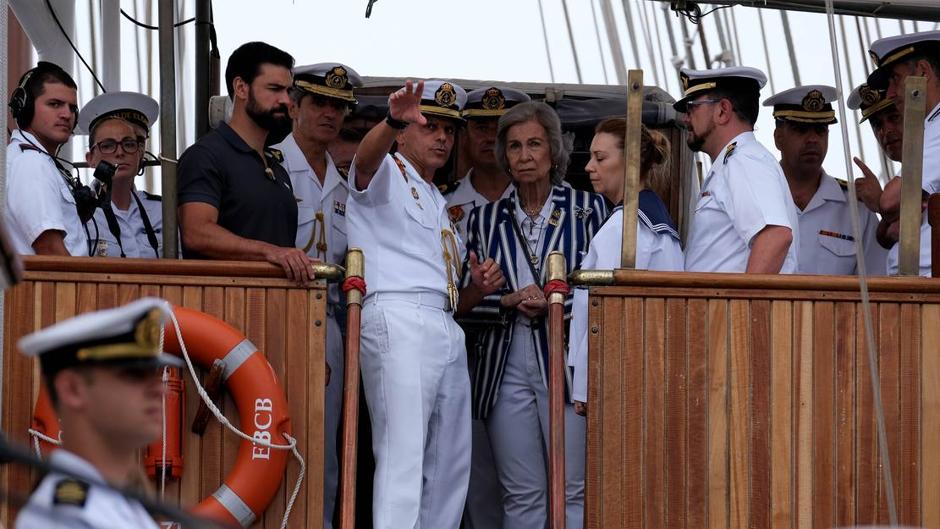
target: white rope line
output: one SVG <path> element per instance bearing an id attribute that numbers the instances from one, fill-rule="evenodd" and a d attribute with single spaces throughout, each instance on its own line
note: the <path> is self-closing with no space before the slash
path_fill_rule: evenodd
<path id="1" fill-rule="evenodd" d="M 160 477 L 160 500 L 164 501 L 165 496 L 167 452 L 167 421 L 166 404 L 168 387 L 169 373 L 169 367 L 164 367 L 162 374 L 163 392 L 163 396 L 161 404 L 162 424 L 162 438 L 160 466 L 161 470 Z M 161 333 L 160 344 L 160 351 L 163 352 L 163 333 Z"/>
<path id="2" fill-rule="evenodd" d="M 174 312 L 170 309 L 169 313 L 170 319 L 174 327 L 183 358 L 194 383 L 199 396 L 218 421 L 230 431 L 239 437 L 253 444 L 279 450 L 290 450 L 298 462 L 300 468 L 291 498 L 287 504 L 280 528 L 284 529 L 287 525 L 293 506 L 302 484 L 305 474 L 305 461 L 297 449 L 297 439 L 282 431 L 282 436 L 287 440 L 288 444 L 282 445 L 254 438 L 248 435 L 233 425 L 218 408 L 208 395 L 197 376 L 186 347 L 178 320 Z"/>
<path id="3" fill-rule="evenodd" d="M 764 53 L 767 70 L 766 70 L 772 93 L 776 93 L 774 85 L 773 69 L 771 66 L 769 51 L 765 29 L 762 9 L 757 9 L 758 18 Z"/>
<path id="4" fill-rule="evenodd" d="M 544 16 L 541 0 L 537 0 L 542 29 L 544 44 L 551 82 L 555 84 L 555 77 L 553 68 L 552 59 Z"/>
<path id="5" fill-rule="evenodd" d="M 29 435 L 33 438 L 34 446 L 37 456 L 41 456 L 41 452 L 39 442 L 41 440 L 50 444 L 57 446 L 61 446 L 62 442 L 61 439 L 57 439 L 50 437 L 42 432 L 31 428 L 30 427 L 27 431 Z M 61 437 L 61 431 L 60 434 Z"/>
<path id="6" fill-rule="evenodd" d="M 599 25 L 595 7 L 595 0 L 590 0 L 591 10 L 593 20 L 598 51 L 602 68 L 605 84 L 609 84 L 609 78 L 606 64 L 606 60 L 604 56 L 603 47 L 601 41 Z"/>
<path id="7" fill-rule="evenodd" d="M 875 343 L 863 247 L 859 217 L 859 212 L 852 167 L 848 130 L 846 120 L 842 118 L 841 123 L 845 165 L 847 172 L 850 214 L 856 247 L 856 259 L 864 320 L 868 359 L 876 416 L 879 449 L 882 461 L 882 471 L 886 486 L 885 492 L 888 506 L 890 526 L 898 526 L 890 457 L 887 440 L 884 412 L 880 387 L 880 377 L 877 363 L 878 351 Z M 838 41 L 835 34 L 833 0 L 825 0 L 832 60 L 838 93 L 844 94 L 841 70 L 838 58 Z M 839 97 L 838 102 L 840 116 L 846 116 L 845 105 L 845 98 Z"/>

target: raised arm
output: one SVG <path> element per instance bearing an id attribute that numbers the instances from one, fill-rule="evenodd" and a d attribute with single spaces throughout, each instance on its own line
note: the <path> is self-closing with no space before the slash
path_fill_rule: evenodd
<path id="1" fill-rule="evenodd" d="M 383 120 L 371 129 L 366 135 L 358 147 L 354 161 L 356 180 L 355 184 L 357 190 L 362 191 L 368 187 L 372 178 L 393 145 L 399 130 L 389 124 L 387 120 Z M 415 85 L 409 79 L 403 87 L 389 96 L 389 115 L 393 120 L 424 125 L 426 121 L 419 108 L 424 85 L 424 81 L 418 81 Z"/>

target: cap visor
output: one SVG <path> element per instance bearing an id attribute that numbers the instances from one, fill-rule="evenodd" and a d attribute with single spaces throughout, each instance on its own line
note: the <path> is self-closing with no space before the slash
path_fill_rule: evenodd
<path id="1" fill-rule="evenodd" d="M 687 113 L 687 103 L 692 99 L 689 97 L 685 97 L 675 102 L 673 105 L 674 110 L 681 113 Z"/>
<path id="2" fill-rule="evenodd" d="M 887 89 L 890 75 L 890 69 L 892 65 L 888 65 L 886 66 L 877 68 L 868 76 L 867 81 L 868 86 L 874 89 L 881 90 Z"/>

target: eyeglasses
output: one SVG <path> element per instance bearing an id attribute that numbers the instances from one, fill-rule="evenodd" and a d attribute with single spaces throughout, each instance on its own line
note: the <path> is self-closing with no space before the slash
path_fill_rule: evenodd
<path id="1" fill-rule="evenodd" d="M 695 107 L 706 104 L 710 104 L 717 103 L 721 101 L 721 99 L 701 99 L 703 100 L 690 101 L 686 103 L 687 111 L 694 110 Z"/>
<path id="2" fill-rule="evenodd" d="M 139 140 L 131 138 L 125 138 L 119 142 L 111 139 L 103 140 L 91 146 L 92 151 L 96 148 L 103 154 L 112 154 L 116 152 L 119 145 L 126 154 L 134 154 L 139 150 L 141 143 Z"/>

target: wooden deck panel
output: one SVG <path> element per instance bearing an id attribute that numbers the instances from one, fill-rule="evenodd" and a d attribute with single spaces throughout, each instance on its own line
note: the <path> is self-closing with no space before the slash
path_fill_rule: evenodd
<path id="1" fill-rule="evenodd" d="M 696 277 L 685 283 L 673 275 L 637 273 L 638 280 L 618 286 L 592 288 L 591 297 L 603 310 L 591 310 L 589 325 L 600 334 L 590 340 L 590 399 L 603 396 L 603 403 L 589 402 L 588 440 L 592 487 L 587 494 L 589 527 L 740 528 L 816 528 L 883 523 L 888 519 L 875 419 L 862 309 L 858 294 L 837 280 L 835 290 L 812 289 L 800 278 L 787 278 L 776 291 L 767 277 L 750 286 L 739 278 L 723 283 Z M 880 380 L 900 521 L 907 525 L 940 529 L 940 455 L 934 448 L 940 441 L 940 354 L 940 289 L 933 281 L 875 282 L 872 305 Z M 632 438 L 622 433 L 639 428 L 644 432 L 635 445 L 642 456 L 615 457 Z M 614 515 L 615 505 L 626 505 L 635 498 L 643 498 L 641 515 L 625 508 Z M 629 394 L 637 376 L 635 366 L 642 366 L 643 394 Z M 615 479 L 621 497 L 612 497 L 607 487 Z M 608 492 L 600 501 L 590 496 L 597 487 Z"/>

